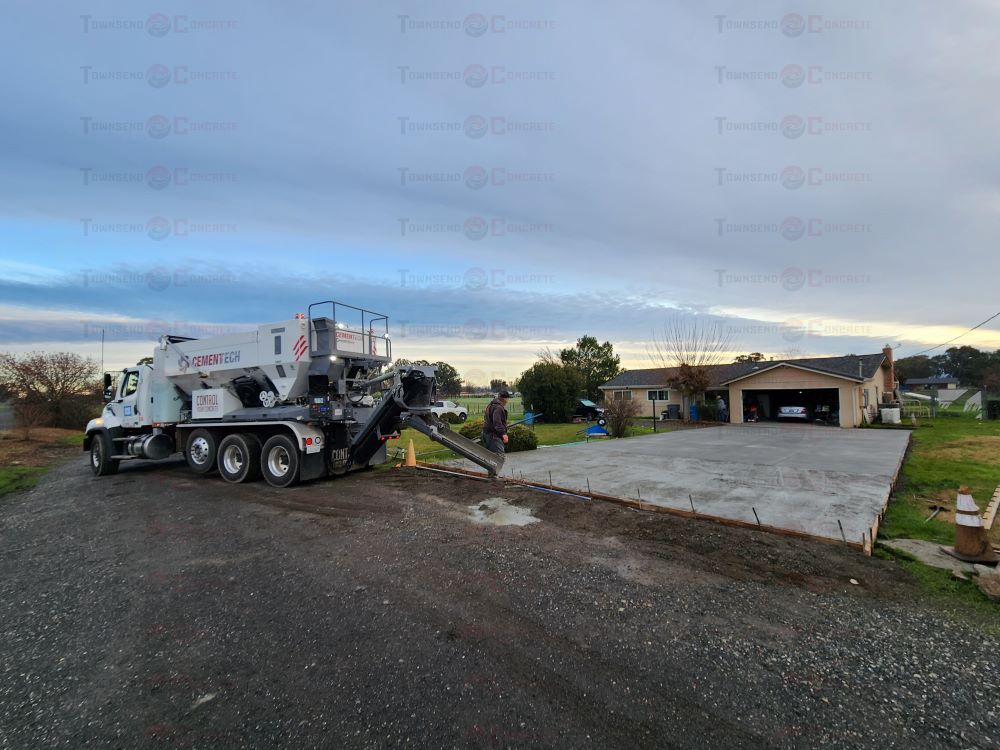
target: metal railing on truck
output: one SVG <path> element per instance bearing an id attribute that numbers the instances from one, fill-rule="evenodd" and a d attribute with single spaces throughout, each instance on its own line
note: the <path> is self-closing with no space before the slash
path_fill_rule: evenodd
<path id="1" fill-rule="evenodd" d="M 307 309 L 308 321 L 309 350 L 311 356 L 317 354 L 313 321 L 316 317 L 328 317 L 334 321 L 336 332 L 335 348 L 339 348 L 339 342 L 355 336 L 361 345 L 361 352 L 355 352 L 347 348 L 345 351 L 363 356 L 371 356 L 391 360 L 391 340 L 389 334 L 388 316 L 377 312 L 329 300 L 310 304 Z M 349 318 L 356 318 L 360 315 L 360 329 L 352 328 L 338 316 L 338 311 Z M 330 305 L 330 315 L 315 316 L 314 309 Z"/>

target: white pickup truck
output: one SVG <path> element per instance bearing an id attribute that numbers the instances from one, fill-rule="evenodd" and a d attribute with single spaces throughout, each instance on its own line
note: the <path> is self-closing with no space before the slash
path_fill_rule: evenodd
<path id="1" fill-rule="evenodd" d="M 468 415 L 468 410 L 464 407 L 450 401 L 435 401 L 431 407 L 431 411 L 436 417 L 441 417 L 447 414 L 455 414 L 461 422 L 466 422 Z"/>

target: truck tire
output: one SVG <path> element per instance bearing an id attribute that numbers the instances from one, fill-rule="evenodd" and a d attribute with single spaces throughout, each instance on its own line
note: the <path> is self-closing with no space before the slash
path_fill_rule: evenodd
<path id="1" fill-rule="evenodd" d="M 459 414 L 459 421 L 463 423 L 467 420 L 468 416 L 467 412 L 463 412 Z"/>
<path id="2" fill-rule="evenodd" d="M 220 475 L 225 481 L 233 483 L 251 482 L 260 478 L 261 442 L 255 435 L 243 433 L 229 435 L 222 440 L 218 449 L 218 468 Z"/>
<path id="3" fill-rule="evenodd" d="M 120 461 L 112 458 L 113 452 L 112 441 L 106 432 L 95 432 L 92 436 L 90 454 L 92 472 L 96 476 L 104 476 L 116 474 L 119 468 Z"/>
<path id="4" fill-rule="evenodd" d="M 186 457 L 188 465 L 196 474 L 207 474 L 216 467 L 218 452 L 217 440 L 210 430 L 199 428 L 190 432 L 186 444 Z"/>
<path id="5" fill-rule="evenodd" d="M 268 484 L 275 487 L 289 487 L 298 480 L 300 460 L 299 450 L 294 439 L 285 435 L 275 435 L 265 443 L 261 452 L 260 466 L 263 477 Z"/>

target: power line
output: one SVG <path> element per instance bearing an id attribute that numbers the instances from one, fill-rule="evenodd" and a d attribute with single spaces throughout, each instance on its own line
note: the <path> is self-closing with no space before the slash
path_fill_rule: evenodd
<path id="1" fill-rule="evenodd" d="M 975 330 L 983 326 L 999 316 L 1000 318 L 1000 311 L 961 334 L 939 345 L 929 348 L 910 356 L 917 356 L 934 350 L 947 345 L 965 336 Z"/>

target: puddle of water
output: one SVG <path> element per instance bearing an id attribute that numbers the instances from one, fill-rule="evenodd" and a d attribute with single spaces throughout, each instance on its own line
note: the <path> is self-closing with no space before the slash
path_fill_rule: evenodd
<path id="1" fill-rule="evenodd" d="M 510 525 L 523 526 L 534 523 L 540 520 L 532 515 L 531 511 L 509 504 L 504 498 L 496 497 L 485 500 L 477 505 L 469 506 L 470 514 L 473 522 L 504 526 Z"/>

